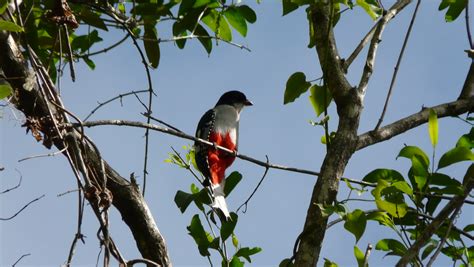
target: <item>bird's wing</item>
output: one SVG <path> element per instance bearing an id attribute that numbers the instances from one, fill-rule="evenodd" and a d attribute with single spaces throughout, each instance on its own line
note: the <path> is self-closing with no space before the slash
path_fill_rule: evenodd
<path id="1" fill-rule="evenodd" d="M 209 140 L 210 134 L 213 129 L 215 120 L 215 110 L 211 109 L 204 114 L 201 118 L 198 124 L 195 136 L 198 138 L 205 140 Z M 207 179 L 206 180 L 210 179 L 210 174 L 208 158 L 208 146 L 202 144 L 196 141 L 194 145 L 195 149 L 195 157 L 196 163 L 198 168 L 201 172 Z"/>

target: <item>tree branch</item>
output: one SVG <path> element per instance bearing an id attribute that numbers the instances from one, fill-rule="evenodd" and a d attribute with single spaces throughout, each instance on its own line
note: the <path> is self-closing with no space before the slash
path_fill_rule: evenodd
<path id="1" fill-rule="evenodd" d="M 429 108 L 423 108 L 420 112 L 410 115 L 393 123 L 380 128 L 375 131 L 370 131 L 363 134 L 359 135 L 357 145 L 357 151 L 371 145 L 384 141 L 407 131 L 427 122 L 429 114 Z M 450 116 L 454 116 L 469 112 L 474 110 L 474 96 L 472 96 L 468 99 L 463 99 L 431 107 L 436 113 L 439 118 Z"/>
<path id="2" fill-rule="evenodd" d="M 300 173 L 317 176 L 321 176 L 321 173 L 315 171 L 269 163 L 269 162 L 256 159 L 252 157 L 241 154 L 236 151 L 228 149 L 228 148 L 216 145 L 213 143 L 187 134 L 174 128 L 164 127 L 152 124 L 149 124 L 141 122 L 124 120 L 99 120 L 95 121 L 91 121 L 80 123 L 63 124 L 63 126 L 67 128 L 74 127 L 93 127 L 110 125 L 113 126 L 125 126 L 149 129 L 160 132 L 201 143 L 211 147 L 214 147 L 220 150 L 233 155 L 236 157 L 263 167 L 277 169 L 287 171 Z M 375 186 L 374 184 L 362 181 L 344 177 L 340 179 L 346 181 L 364 186 Z"/>
<path id="3" fill-rule="evenodd" d="M 364 95 L 370 78 L 372 74 L 375 63 L 376 54 L 377 52 L 378 46 L 381 41 L 381 37 L 384 30 L 389 21 L 413 0 L 398 0 L 378 22 L 370 44 L 368 54 L 366 60 L 365 66 L 357 89 L 363 95 Z"/>
<path id="4" fill-rule="evenodd" d="M 374 130 L 378 129 L 382 123 L 390 100 L 397 76 L 398 72 L 406 47 L 412 29 L 415 21 L 416 17 L 421 1 L 422 0 L 417 0 L 417 2 L 408 28 L 405 36 L 403 44 L 396 63 L 390 84 L 389 88 L 383 108 L 383 110 L 377 123 Z"/>
<path id="5" fill-rule="evenodd" d="M 469 195 L 474 186 L 474 164 L 471 164 L 467 171 L 463 180 L 464 193 L 460 196 L 456 196 L 450 201 L 446 205 L 433 220 L 425 229 L 422 234 L 418 237 L 417 241 L 408 249 L 404 255 L 398 262 L 396 266 L 399 267 L 407 266 L 418 254 L 420 249 L 429 241 L 431 237 L 439 228 L 443 224 L 450 214 L 463 204 L 464 199 Z"/>

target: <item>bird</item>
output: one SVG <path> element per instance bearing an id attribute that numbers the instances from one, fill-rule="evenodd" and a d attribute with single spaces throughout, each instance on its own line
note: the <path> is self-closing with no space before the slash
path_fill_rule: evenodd
<path id="1" fill-rule="evenodd" d="M 225 199 L 224 186 L 225 188 L 225 170 L 235 161 L 235 155 L 216 149 L 216 145 L 221 146 L 233 151 L 237 151 L 238 143 L 240 113 L 245 106 L 252 106 L 253 104 L 242 92 L 234 90 L 225 93 L 220 97 L 215 106 L 204 114 L 199 121 L 196 131 L 195 137 L 214 143 L 214 147 L 206 145 L 197 141 L 194 143 L 195 153 L 195 161 L 198 168 L 205 178 L 203 185 L 211 189 L 212 201 L 211 207 L 225 216 L 225 220 L 229 220 L 230 214 Z"/>

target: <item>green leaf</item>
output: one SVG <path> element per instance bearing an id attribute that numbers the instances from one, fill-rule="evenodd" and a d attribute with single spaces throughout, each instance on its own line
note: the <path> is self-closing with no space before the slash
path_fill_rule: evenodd
<path id="1" fill-rule="evenodd" d="M 368 213 L 366 216 L 367 220 L 377 221 L 379 224 L 387 226 L 393 229 L 394 229 L 395 226 L 393 222 L 386 212 L 378 211 L 373 211 L 375 212 Z"/>
<path id="2" fill-rule="evenodd" d="M 195 30 L 195 34 L 199 36 L 204 36 L 199 38 L 198 39 L 202 45 L 205 49 L 208 54 L 210 54 L 212 50 L 212 39 L 210 38 L 204 38 L 209 35 L 207 31 L 204 27 L 199 24 L 198 24 Z"/>
<path id="3" fill-rule="evenodd" d="M 390 182 L 400 181 L 404 181 L 403 177 L 398 171 L 390 169 L 374 169 L 376 170 L 372 171 L 363 178 L 362 181 L 373 183 L 377 183 L 380 180 L 384 180 Z"/>
<path id="4" fill-rule="evenodd" d="M 429 159 L 425 152 L 418 147 L 416 146 L 405 146 L 405 147 L 401 149 L 401 150 L 396 158 L 398 159 L 398 157 L 403 157 L 407 158 L 411 160 L 412 159 L 414 155 L 416 155 L 420 156 L 421 161 L 426 168 L 428 168 L 429 164 Z"/>
<path id="5" fill-rule="evenodd" d="M 225 179 L 225 183 L 224 192 L 225 196 L 229 196 L 230 194 L 236 186 L 241 180 L 242 179 L 242 175 L 239 172 L 235 171 L 234 171 Z"/>
<path id="6" fill-rule="evenodd" d="M 0 15 L 2 15 L 5 11 L 8 6 L 8 0 L 0 0 Z"/>
<path id="7" fill-rule="evenodd" d="M 324 258 L 324 267 L 338 267 L 338 265 L 334 262 L 333 262 L 330 260 L 326 258 Z"/>
<path id="8" fill-rule="evenodd" d="M 6 83 L 4 84 L 0 84 L 0 100 L 1 100 L 9 96 L 13 91 L 13 90 L 10 84 Z"/>
<path id="9" fill-rule="evenodd" d="M 363 8 L 370 17 L 374 20 L 378 18 L 382 13 L 382 9 L 377 5 L 377 2 L 368 0 L 356 0 L 357 5 Z"/>
<path id="10" fill-rule="evenodd" d="M 196 8 L 207 5 L 208 4 L 212 1 L 210 0 L 195 0 L 195 2 L 193 6 L 191 7 Z"/>
<path id="11" fill-rule="evenodd" d="M 182 213 L 184 213 L 187 208 L 194 199 L 194 197 L 193 195 L 179 190 L 176 194 L 174 200 L 176 204 Z"/>
<path id="12" fill-rule="evenodd" d="M 94 62 L 95 61 L 92 61 L 89 57 L 85 56 L 81 58 L 84 60 L 84 61 L 88 66 L 91 70 L 94 70 L 96 66 Z"/>
<path id="13" fill-rule="evenodd" d="M 436 146 L 438 142 L 438 123 L 437 116 L 436 112 L 432 109 L 430 109 L 429 112 L 428 129 L 431 142 L 433 147 L 437 147 Z"/>
<path id="14" fill-rule="evenodd" d="M 358 267 L 364 267 L 365 256 L 364 252 L 363 252 L 356 246 L 354 246 L 354 254 L 358 264 Z"/>
<path id="15" fill-rule="evenodd" d="M 187 228 L 189 232 L 188 234 L 192 236 L 198 246 L 199 251 L 202 256 L 210 256 L 210 254 L 208 250 L 209 247 L 211 242 L 209 241 L 207 233 L 206 233 L 199 217 L 197 214 L 192 217 L 191 223 Z"/>
<path id="16" fill-rule="evenodd" d="M 251 262 L 250 256 L 251 256 L 258 253 L 262 251 L 263 250 L 259 247 L 254 247 L 252 248 L 246 247 L 239 249 L 234 256 L 237 257 L 242 257 L 246 259 L 250 264 Z"/>
<path id="17" fill-rule="evenodd" d="M 24 30 L 22 27 L 12 22 L 0 19 L 0 30 L 3 30 L 13 32 L 23 32 Z"/>
<path id="18" fill-rule="evenodd" d="M 332 96 L 328 88 L 324 86 L 320 86 L 315 84 L 315 85 L 311 86 L 310 89 L 310 94 L 309 99 L 315 111 L 317 116 L 320 116 L 329 105 L 331 103 L 332 97 Z"/>
<path id="19" fill-rule="evenodd" d="M 284 0 L 282 1 L 283 9 L 283 13 L 282 15 L 284 16 L 288 14 L 297 9 L 298 9 L 299 5 L 292 2 L 292 0 Z"/>
<path id="20" fill-rule="evenodd" d="M 237 256 L 234 256 L 229 264 L 229 267 L 242 267 L 244 266 L 244 262 L 240 260 Z"/>
<path id="21" fill-rule="evenodd" d="M 392 256 L 393 255 L 403 256 L 407 250 L 405 246 L 400 242 L 394 239 L 382 239 L 376 244 L 375 249 L 377 250 L 388 251 L 392 252 Z"/>
<path id="22" fill-rule="evenodd" d="M 350 232 L 354 235 L 356 239 L 356 243 L 358 242 L 360 238 L 363 234 L 365 230 L 367 220 L 365 214 L 362 210 L 358 209 L 357 209 L 352 212 L 347 214 L 345 218 L 344 228 Z"/>
<path id="23" fill-rule="evenodd" d="M 91 26 L 101 29 L 105 31 L 109 31 L 106 25 L 102 19 L 101 20 L 100 15 L 92 11 L 88 8 L 84 7 L 78 15 L 79 19 L 83 20 L 85 23 Z"/>
<path id="24" fill-rule="evenodd" d="M 442 10 L 448 8 L 447 13 L 446 11 L 445 18 L 446 22 L 451 22 L 457 19 L 457 18 L 467 6 L 467 1 L 469 0 L 444 0 L 440 3 L 439 10 Z"/>
<path id="25" fill-rule="evenodd" d="M 230 28 L 225 18 L 220 14 L 219 13 L 218 22 L 219 27 L 218 29 L 218 33 L 217 35 L 225 41 L 230 41 L 232 40 L 232 36 Z"/>
<path id="26" fill-rule="evenodd" d="M 457 180 L 452 178 L 447 175 L 440 173 L 433 173 L 430 177 L 430 185 L 450 186 L 461 186 L 461 183 Z"/>
<path id="27" fill-rule="evenodd" d="M 474 148 L 474 127 L 472 127 L 469 133 L 464 135 L 460 137 L 456 144 L 456 147 L 462 146 L 470 149 Z"/>
<path id="28" fill-rule="evenodd" d="M 240 12 L 249 23 L 255 23 L 257 19 L 256 13 L 250 7 L 246 5 L 242 5 L 237 7 Z"/>
<path id="29" fill-rule="evenodd" d="M 461 147 L 456 147 L 450 150 L 441 156 L 441 157 L 438 163 L 438 169 L 443 168 L 455 163 L 457 163 L 463 161 L 470 161 L 474 160 L 474 155 L 472 151 L 466 147 L 460 146 Z"/>
<path id="30" fill-rule="evenodd" d="M 211 10 L 207 15 L 202 18 L 202 22 L 208 26 L 216 35 L 226 41 L 231 41 L 232 39 L 231 31 L 227 22 L 223 16 L 215 10 Z"/>
<path id="31" fill-rule="evenodd" d="M 429 174 L 428 167 L 429 166 L 425 165 L 424 160 L 421 155 L 415 155 L 411 158 L 412 164 L 411 168 L 413 172 L 413 175 L 417 176 L 421 176 L 426 178 Z"/>
<path id="32" fill-rule="evenodd" d="M 474 231 L 474 224 L 468 224 L 470 225 L 466 225 L 463 229 L 463 231 L 467 232 L 471 232 Z"/>
<path id="33" fill-rule="evenodd" d="M 143 39 L 145 50 L 148 60 L 153 68 L 157 68 L 159 63 L 160 57 L 160 50 L 158 41 L 158 37 L 157 33 L 156 28 L 154 25 L 150 25 L 146 24 L 145 23 L 144 40 Z"/>
<path id="34" fill-rule="evenodd" d="M 230 215 L 230 220 L 224 221 L 220 230 L 220 232 L 221 240 L 224 241 L 229 237 L 232 235 L 238 220 L 238 217 L 236 213 L 231 212 Z"/>
<path id="35" fill-rule="evenodd" d="M 413 196 L 413 190 L 407 182 L 403 181 L 398 181 L 392 184 L 392 186 L 396 188 L 400 191 L 410 196 Z"/>
<path id="36" fill-rule="evenodd" d="M 232 234 L 232 243 L 235 248 L 238 248 L 239 246 L 239 242 L 237 237 L 233 232 Z"/>
<path id="37" fill-rule="evenodd" d="M 286 84 L 286 87 L 284 95 L 284 104 L 286 104 L 292 102 L 302 94 L 308 90 L 308 89 L 311 85 L 310 83 L 306 81 L 306 77 L 304 73 L 300 72 L 294 72 L 289 78 Z"/>
<path id="38" fill-rule="evenodd" d="M 422 253 L 421 258 L 423 260 L 430 255 L 432 251 L 438 247 L 438 244 L 439 243 L 431 241 L 433 242 L 428 243 L 428 245 L 427 245 Z"/>
<path id="39" fill-rule="evenodd" d="M 247 25 L 246 21 L 244 17 L 237 8 L 233 7 L 230 7 L 224 11 L 224 15 L 227 20 L 232 27 L 237 31 L 244 37 L 246 36 L 247 32 Z"/>
<path id="40" fill-rule="evenodd" d="M 428 200 L 426 204 L 426 208 L 425 208 L 427 213 L 431 215 L 433 215 L 435 211 L 442 199 L 437 197 L 430 197 L 432 198 L 428 198 Z"/>
<path id="41" fill-rule="evenodd" d="M 285 259 L 284 259 L 280 262 L 278 266 L 281 267 L 294 267 L 294 265 L 291 259 L 287 258 Z"/>
<path id="42" fill-rule="evenodd" d="M 383 210 L 387 212 L 394 217 L 398 218 L 402 218 L 406 215 L 408 206 L 404 201 L 403 196 L 398 190 L 395 190 L 395 187 L 390 186 L 389 183 L 383 180 L 379 180 L 376 188 L 372 190 L 372 194 L 375 199 L 376 205 L 378 209 Z"/>

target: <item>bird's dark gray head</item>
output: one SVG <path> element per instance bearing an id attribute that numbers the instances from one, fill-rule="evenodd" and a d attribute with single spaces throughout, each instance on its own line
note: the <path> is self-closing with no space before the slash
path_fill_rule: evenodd
<path id="1" fill-rule="evenodd" d="M 250 106 L 254 104 L 246 98 L 248 97 L 246 97 L 242 92 L 234 90 L 235 91 L 229 91 L 223 94 L 218 101 L 216 105 L 216 106 L 223 105 L 229 105 L 237 107 Z"/>

